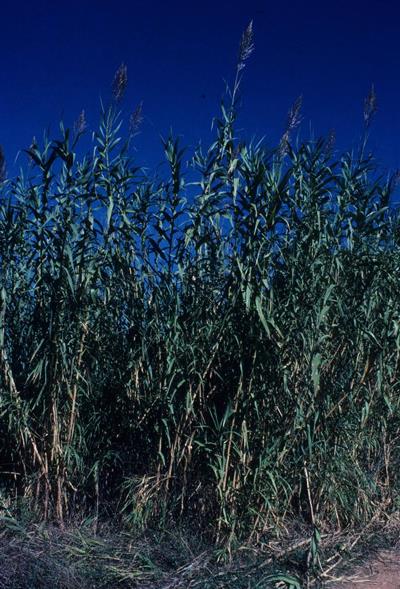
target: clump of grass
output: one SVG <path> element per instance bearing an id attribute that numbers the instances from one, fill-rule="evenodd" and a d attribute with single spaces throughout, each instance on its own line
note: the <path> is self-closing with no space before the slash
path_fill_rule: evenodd
<path id="1" fill-rule="evenodd" d="M 184 580 L 195 576 L 195 572 L 205 568 L 210 564 L 212 551 L 209 546 L 204 550 L 188 537 L 176 531 L 162 538 L 162 551 L 159 546 L 159 538 L 150 532 L 145 535 L 134 535 L 102 525 L 94 534 L 92 522 L 88 520 L 70 524 L 67 529 L 61 530 L 57 526 L 31 524 L 27 526 L 12 518 L 4 518 L 2 522 L 2 531 L 0 535 L 0 588 L 5 589 L 35 589 L 41 587 L 50 587 L 56 589 L 85 589 L 89 587 L 96 589 L 115 587 L 165 587 L 169 584 L 173 587 L 183 586 Z M 198 553 L 193 556 L 193 549 Z"/>
<path id="2" fill-rule="evenodd" d="M 243 36 L 231 99 L 215 123 L 215 142 L 188 157 L 173 135 L 162 142 L 169 173 L 160 178 L 150 177 L 132 160 L 131 141 L 142 119 L 142 104 L 132 116 L 127 140 L 122 138 L 122 120 L 117 108 L 127 85 L 127 67 L 120 66 L 113 84 L 114 102 L 102 111 L 92 150 L 82 158 L 76 154 L 87 124 L 82 112 L 72 133 L 61 124 L 59 139 L 33 143 L 27 151 L 32 167 L 12 180 L 1 174 L 0 229 L 0 444 L 1 483 L 7 496 L 24 497 L 41 517 L 63 523 L 77 511 L 94 514 L 94 521 L 111 514 L 138 528 L 177 520 L 193 525 L 229 551 L 244 542 L 261 542 L 282 530 L 290 518 L 301 518 L 312 527 L 315 548 L 320 531 L 331 526 L 340 529 L 369 521 L 378 508 L 388 512 L 399 504 L 399 417 L 399 223 L 390 199 L 396 182 L 380 176 L 371 156 L 334 153 L 332 138 L 292 143 L 292 133 L 300 121 L 301 100 L 294 103 L 283 138 L 275 149 L 237 139 L 234 130 L 242 68 L 254 48 L 251 25 Z M 366 103 L 368 128 L 377 101 L 371 95 Z"/>

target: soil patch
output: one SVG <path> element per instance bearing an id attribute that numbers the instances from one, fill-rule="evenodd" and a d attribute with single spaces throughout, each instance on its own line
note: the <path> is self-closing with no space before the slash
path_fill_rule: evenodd
<path id="1" fill-rule="evenodd" d="M 393 550 L 383 550 L 366 562 L 364 562 L 352 572 L 351 576 L 344 578 L 332 585 L 327 585 L 334 589 L 400 589 L 400 548 Z"/>

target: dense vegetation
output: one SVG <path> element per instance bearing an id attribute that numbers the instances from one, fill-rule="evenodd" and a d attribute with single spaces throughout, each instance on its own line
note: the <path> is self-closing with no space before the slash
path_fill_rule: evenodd
<path id="1" fill-rule="evenodd" d="M 235 83 L 214 126 L 216 141 L 188 156 L 172 135 L 162 143 L 169 172 L 162 177 L 147 175 L 133 160 L 132 144 L 141 116 L 140 106 L 132 116 L 127 139 L 123 139 L 119 104 L 126 84 L 126 68 L 117 70 L 112 104 L 102 108 L 99 129 L 93 133 L 93 147 L 84 157 L 85 121 L 82 115 L 72 132 L 61 125 L 60 139 L 30 146 L 28 172 L 9 180 L 2 165 L 0 216 L 0 473 L 2 509 L 12 515 L 22 502 L 42 518 L 62 523 L 78 512 L 94 515 L 95 520 L 114 515 L 138 529 L 173 520 L 196 526 L 219 544 L 230 548 L 243 541 L 260 542 L 294 517 L 315 525 L 315 541 L 325 526 L 343 527 L 369 521 L 379 508 L 387 512 L 399 506 L 399 475 L 400 231 L 396 213 L 390 202 L 397 177 L 382 178 L 367 150 L 367 138 L 376 103 L 373 91 L 366 100 L 364 115 L 365 136 L 358 150 L 337 155 L 331 138 L 296 142 L 293 134 L 300 121 L 300 100 L 290 110 L 286 130 L 277 148 L 242 141 L 234 134 L 242 71 L 253 47 L 251 25 L 242 37 Z"/>

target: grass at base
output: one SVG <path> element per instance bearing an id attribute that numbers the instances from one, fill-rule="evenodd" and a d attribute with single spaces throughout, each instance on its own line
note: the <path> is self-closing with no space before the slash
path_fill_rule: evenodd
<path id="1" fill-rule="evenodd" d="M 328 531 L 322 534 L 316 557 L 311 563 L 312 531 L 293 521 L 280 536 L 259 546 L 245 545 L 232 554 L 225 554 L 208 543 L 193 530 L 148 531 L 140 535 L 103 523 L 95 533 L 92 520 L 71 523 L 63 529 L 49 524 L 30 524 L 26 526 L 14 518 L 2 518 L 0 522 L 0 589 L 100 589 L 127 588 L 158 589 L 263 589 L 271 588 L 292 589 L 307 587 L 327 587 L 370 551 L 380 547 L 390 547 L 398 537 L 400 518 L 394 515 L 390 520 L 375 518 L 365 529 L 342 532 Z"/>

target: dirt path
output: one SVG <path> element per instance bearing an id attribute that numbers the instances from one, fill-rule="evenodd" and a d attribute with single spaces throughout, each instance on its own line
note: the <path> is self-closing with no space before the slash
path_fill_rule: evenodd
<path id="1" fill-rule="evenodd" d="M 379 554 L 366 563 L 364 563 L 355 569 L 350 577 L 344 578 L 339 582 L 327 586 L 333 589 L 400 589 L 400 550 L 380 551 Z"/>

